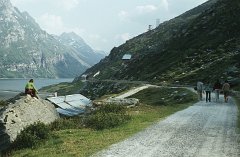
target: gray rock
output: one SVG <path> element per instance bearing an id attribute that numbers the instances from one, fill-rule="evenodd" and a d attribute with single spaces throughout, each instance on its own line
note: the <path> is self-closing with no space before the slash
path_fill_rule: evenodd
<path id="1" fill-rule="evenodd" d="M 15 103 L 9 105 L 0 111 L 0 131 L 2 135 L 3 136 L 0 136 L 0 150 L 4 148 L 1 147 L 2 146 L 6 145 L 14 141 L 19 133 L 25 128 L 29 125 L 34 123 L 37 122 L 41 122 L 45 124 L 48 124 L 54 121 L 59 118 L 59 114 L 57 112 L 55 108 L 51 103 L 47 101 L 42 99 L 32 98 L 31 96 L 27 95 L 28 96 L 23 96 L 19 99 L 15 101 Z"/>
<path id="2" fill-rule="evenodd" d="M 108 98 L 108 99 L 93 101 L 94 106 L 98 107 L 97 106 L 112 104 L 121 105 L 129 107 L 133 107 L 137 105 L 138 103 L 139 105 L 139 100 L 135 98 Z"/>
<path id="3" fill-rule="evenodd" d="M 118 105 L 131 106 L 136 106 L 139 102 L 139 100 L 135 98 L 111 98 L 107 99 L 104 103 L 107 104 L 114 104 Z"/>

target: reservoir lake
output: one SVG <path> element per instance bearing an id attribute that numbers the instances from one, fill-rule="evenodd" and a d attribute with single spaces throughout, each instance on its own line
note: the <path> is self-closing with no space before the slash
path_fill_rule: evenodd
<path id="1" fill-rule="evenodd" d="M 31 79 L 0 79 L 0 100 L 5 100 L 10 98 L 13 97 L 21 92 L 24 92 L 26 83 Z M 40 79 L 34 79 L 34 84 L 37 89 L 39 89 L 45 86 L 47 86 L 60 83 L 63 82 L 72 82 L 73 80 L 73 78 L 69 78 L 53 79 L 42 78 Z"/>

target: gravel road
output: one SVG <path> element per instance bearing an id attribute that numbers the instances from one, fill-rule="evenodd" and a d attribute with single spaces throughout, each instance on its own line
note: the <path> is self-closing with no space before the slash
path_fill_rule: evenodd
<path id="1" fill-rule="evenodd" d="M 223 103 L 223 99 L 221 96 L 221 102 L 219 103 L 212 102 L 208 103 L 201 101 L 186 109 L 178 112 L 144 130 L 144 131 L 138 133 L 126 140 L 111 146 L 106 150 L 104 150 L 92 156 L 95 157 L 240 157 L 240 135 L 236 133 L 236 124 L 238 111 L 237 107 L 232 99 L 227 103 Z"/>

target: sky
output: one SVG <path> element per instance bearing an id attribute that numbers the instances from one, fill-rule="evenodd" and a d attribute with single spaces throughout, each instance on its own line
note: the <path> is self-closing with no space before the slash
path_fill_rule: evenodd
<path id="1" fill-rule="evenodd" d="M 34 18 L 41 28 L 51 34 L 59 35 L 64 32 L 74 32 L 84 39 L 86 43 L 96 50 L 103 50 L 108 54 L 113 47 L 117 47 L 126 41 L 134 37 L 147 31 L 150 24 L 155 29 L 157 19 L 159 19 L 161 23 L 171 19 L 203 3 L 208 0 L 11 0 L 12 4 L 21 11 L 26 11 Z"/>

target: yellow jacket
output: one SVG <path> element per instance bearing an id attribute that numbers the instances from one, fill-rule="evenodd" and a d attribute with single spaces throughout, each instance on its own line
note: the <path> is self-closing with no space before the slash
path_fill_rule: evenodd
<path id="1" fill-rule="evenodd" d="M 37 93 L 37 91 L 33 83 L 32 82 L 28 82 L 25 87 L 25 89 L 29 89 L 33 90 L 34 89 Z"/>

